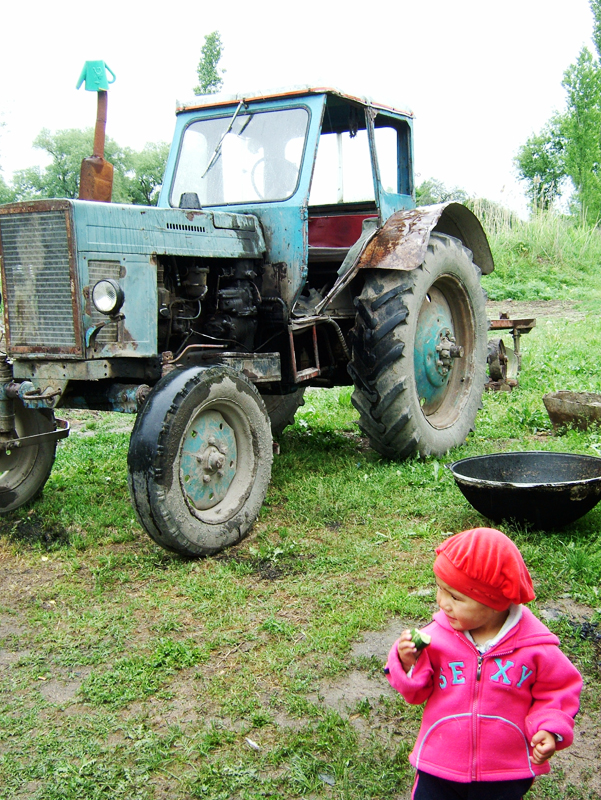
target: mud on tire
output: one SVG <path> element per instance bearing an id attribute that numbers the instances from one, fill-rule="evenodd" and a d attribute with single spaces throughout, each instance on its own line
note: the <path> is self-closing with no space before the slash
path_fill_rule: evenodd
<path id="1" fill-rule="evenodd" d="M 439 456 L 463 442 L 473 426 L 480 404 L 486 376 L 487 332 L 484 294 L 480 285 L 480 270 L 472 263 L 472 254 L 454 237 L 432 233 L 424 263 L 412 271 L 371 270 L 367 273 L 363 290 L 355 300 L 357 314 L 352 336 L 353 351 L 349 370 L 355 385 L 352 401 L 360 416 L 359 424 L 374 449 L 388 458 L 401 459 L 414 454 Z"/>
<path id="2" fill-rule="evenodd" d="M 248 533 L 260 511 L 270 481 L 273 452 L 269 418 L 259 392 L 243 375 L 221 367 L 194 367 L 185 370 L 177 369 L 165 376 L 155 387 L 138 416 L 132 434 L 128 456 L 129 485 L 133 504 L 142 525 L 150 536 L 162 547 L 191 557 L 215 553 L 239 541 Z"/>

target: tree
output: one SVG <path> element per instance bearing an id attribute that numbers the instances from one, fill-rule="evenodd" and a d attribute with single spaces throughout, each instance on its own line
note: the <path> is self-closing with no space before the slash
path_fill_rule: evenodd
<path id="1" fill-rule="evenodd" d="M 224 68 L 219 72 L 218 65 L 222 55 L 223 49 L 220 35 L 218 31 L 215 31 L 205 36 L 205 42 L 201 49 L 201 57 L 197 69 L 199 84 L 194 90 L 195 95 L 202 95 L 213 94 L 219 92 L 223 84 L 223 80 L 221 74 L 225 73 Z"/>
<path id="2" fill-rule="evenodd" d="M 159 191 L 162 184 L 169 148 L 167 143 L 161 142 L 159 143 L 147 143 L 141 152 L 129 151 L 128 156 L 129 163 L 128 180 L 128 187 L 130 202 L 142 205 L 157 205 Z"/>
<path id="3" fill-rule="evenodd" d="M 33 146 L 46 152 L 51 158 L 51 162 L 46 168 L 33 167 L 14 172 L 13 185 L 18 199 L 52 198 L 57 197 L 75 198 L 78 196 L 81 161 L 92 154 L 94 134 L 94 129 L 67 129 L 52 133 L 47 129 L 43 129 L 33 142 Z M 107 137 L 105 144 L 105 157 L 114 167 L 113 199 L 117 202 L 128 202 L 128 196 L 125 184 L 126 154 L 115 141 Z"/>
<path id="4" fill-rule="evenodd" d="M 592 37 L 598 56 L 601 56 L 601 0 L 590 0 L 590 5 L 594 20 L 593 27 L 593 33 Z"/>
<path id="5" fill-rule="evenodd" d="M 466 203 L 469 199 L 469 195 L 465 190 L 458 187 L 448 188 L 442 181 L 431 178 L 422 182 L 416 189 L 416 201 L 418 206 L 437 204 L 451 201 L 455 201 L 461 203 Z"/>
<path id="6" fill-rule="evenodd" d="M 568 110 L 563 120 L 563 134 L 565 138 L 565 170 L 572 180 L 582 212 L 589 221 L 595 224 L 601 217 L 601 67 L 586 47 L 581 50 L 577 62 L 569 67 L 564 74 L 563 85 L 566 90 Z"/>
<path id="7" fill-rule="evenodd" d="M 1 174 L 0 177 L 0 204 L 8 203 L 15 199 L 14 191 L 7 185 Z"/>
<path id="8" fill-rule="evenodd" d="M 566 109 L 564 113 L 555 115 L 538 134 L 531 136 L 518 152 L 515 161 L 520 178 L 526 182 L 526 191 L 536 208 L 548 208 L 561 193 L 564 179 L 569 178 L 574 188 L 575 207 L 591 224 L 597 224 L 601 218 L 601 66 L 599 62 L 601 55 L 601 0 L 589 0 L 593 16 L 593 39 L 596 50 L 596 57 L 585 46 L 581 51 L 575 64 L 570 65 L 564 74 L 562 84 L 566 92 Z"/>
<path id="9" fill-rule="evenodd" d="M 517 168 L 519 177 L 527 184 L 526 192 L 532 203 L 532 208 L 548 210 L 557 198 L 561 196 L 567 174 L 565 160 L 566 139 L 564 133 L 566 121 L 563 115 L 555 115 L 545 126 L 540 134 L 533 134 L 519 150 L 514 161 Z"/>
<path id="10" fill-rule="evenodd" d="M 92 154 L 94 130 L 90 128 L 85 130 L 68 129 L 52 133 L 44 128 L 34 141 L 34 146 L 45 151 L 51 158 L 51 163 L 46 168 L 32 167 L 17 171 L 13 177 L 13 191 L 16 199 L 23 200 L 27 199 L 63 197 L 74 198 L 78 197 L 81 161 Z M 113 189 L 113 201 L 125 203 L 156 204 L 158 198 L 157 189 L 162 181 L 169 145 L 164 143 L 147 144 L 141 152 L 121 147 L 113 140 L 108 137 L 105 142 L 105 158 L 114 166 Z"/>

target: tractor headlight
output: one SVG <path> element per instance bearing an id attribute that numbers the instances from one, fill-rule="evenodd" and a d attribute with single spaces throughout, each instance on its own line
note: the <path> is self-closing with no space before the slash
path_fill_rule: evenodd
<path id="1" fill-rule="evenodd" d="M 92 301 L 96 309 L 101 313 L 110 316 L 116 315 L 119 311 L 124 301 L 124 293 L 122 288 L 117 281 L 110 279 L 106 279 L 97 282 L 92 289 Z"/>

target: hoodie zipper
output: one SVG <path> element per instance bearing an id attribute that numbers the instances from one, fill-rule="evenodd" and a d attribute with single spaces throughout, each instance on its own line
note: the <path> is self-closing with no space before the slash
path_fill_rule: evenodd
<path id="1" fill-rule="evenodd" d="M 508 655 L 514 651 L 515 647 L 499 651 L 494 647 L 483 654 L 479 652 L 475 646 L 463 636 L 459 636 L 477 656 L 477 666 L 472 705 L 472 746 L 473 750 L 472 769 L 472 781 L 478 781 L 477 757 L 478 753 L 478 738 L 477 734 L 478 724 L 478 715 L 477 711 L 479 700 L 479 696 L 483 662 L 486 657 L 494 652 L 496 657 Z"/>
<path id="2" fill-rule="evenodd" d="M 477 709 L 478 709 L 480 685 L 483 659 L 483 655 L 476 650 L 477 654 L 477 662 L 476 681 L 474 687 L 472 710 L 472 781 L 477 781 L 478 743 L 478 716 Z"/>
<path id="3" fill-rule="evenodd" d="M 477 663 L 476 678 L 474 685 L 472 700 L 472 753 L 471 780 L 476 782 L 477 778 L 477 712 L 481 674 L 484 655 L 480 653 L 473 643 L 468 640 L 463 634 L 455 631 L 457 638 L 465 644 L 477 657 Z"/>

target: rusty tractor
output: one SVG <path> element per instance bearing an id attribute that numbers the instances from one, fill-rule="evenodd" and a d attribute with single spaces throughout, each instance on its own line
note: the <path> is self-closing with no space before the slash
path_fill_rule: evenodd
<path id="1" fill-rule="evenodd" d="M 468 208 L 456 203 L 416 208 L 413 180 L 412 114 L 333 90 L 305 88 L 258 96 L 207 95 L 177 109 L 175 133 L 157 208 L 75 199 L 40 200 L 0 206 L 0 236 L 6 355 L 0 365 L 0 513 L 8 513 L 38 496 L 50 474 L 58 440 L 68 434 L 68 425 L 54 415 L 61 408 L 85 408 L 137 414 L 127 458 L 131 499 L 143 528 L 160 546 L 192 557 L 214 553 L 244 538 L 258 515 L 270 481 L 274 440 L 292 420 L 307 387 L 351 386 L 361 428 L 375 450 L 389 459 L 442 454 L 463 442 L 473 426 L 486 379 L 487 325 L 481 275 L 493 271 L 491 252 L 480 223 Z"/>

